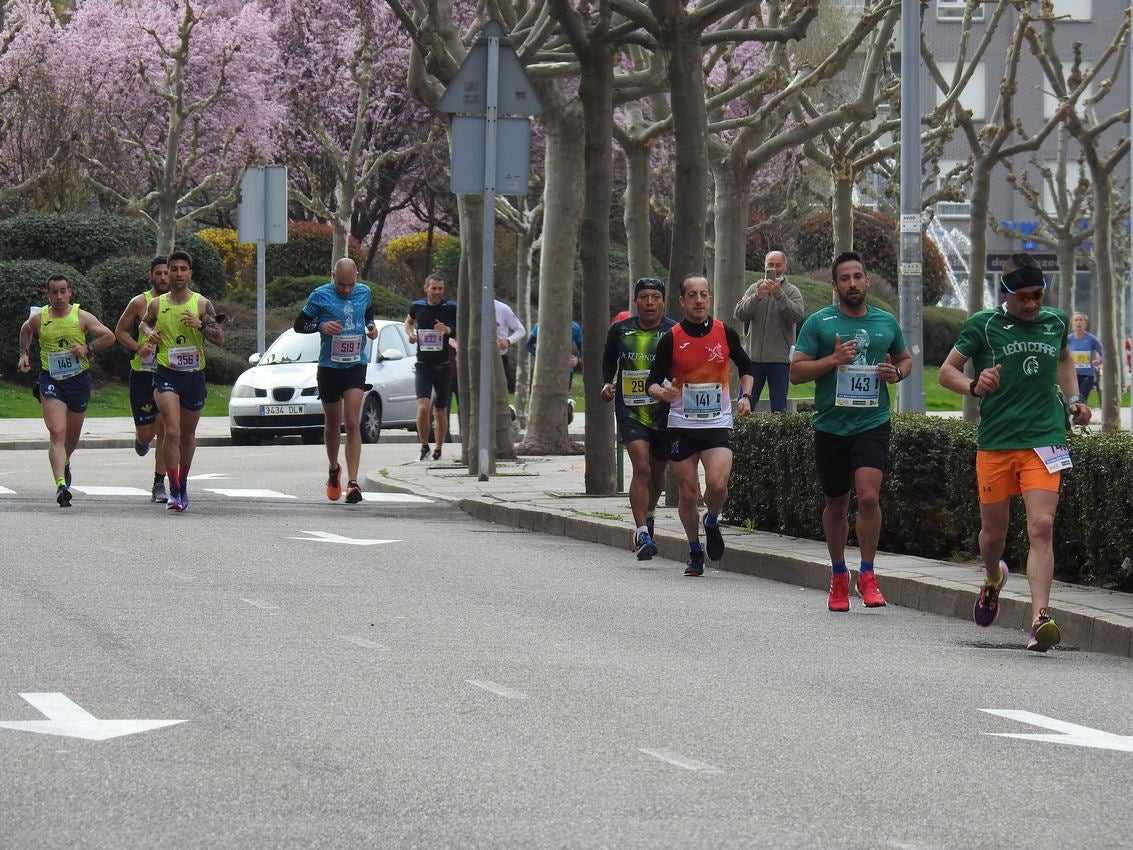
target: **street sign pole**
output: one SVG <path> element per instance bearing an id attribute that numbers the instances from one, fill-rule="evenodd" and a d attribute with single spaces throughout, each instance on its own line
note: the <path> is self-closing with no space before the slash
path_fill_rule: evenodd
<path id="1" fill-rule="evenodd" d="M 288 196 L 286 166 L 248 166 L 241 181 L 237 218 L 238 228 L 237 239 L 239 243 L 252 243 L 256 245 L 257 351 L 262 354 L 266 349 L 266 245 L 287 243 L 287 204 Z"/>
<path id="2" fill-rule="evenodd" d="M 496 177 L 496 159 L 500 38 L 489 35 L 488 40 L 485 123 L 485 146 L 483 202 L 481 323 L 480 336 L 480 379 L 478 405 L 478 481 L 487 481 L 490 467 L 491 417 L 494 385 L 492 355 L 497 352 L 494 315 L 494 244 Z"/>

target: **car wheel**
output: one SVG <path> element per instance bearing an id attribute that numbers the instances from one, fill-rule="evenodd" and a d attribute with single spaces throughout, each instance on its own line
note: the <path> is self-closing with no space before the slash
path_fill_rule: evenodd
<path id="1" fill-rule="evenodd" d="M 379 441 L 382 424 L 382 414 L 380 398 L 377 393 L 372 393 L 366 397 L 361 414 L 361 434 L 363 443 L 375 443 Z"/>
<path id="2" fill-rule="evenodd" d="M 304 445 L 315 445 L 323 443 L 324 437 L 324 433 L 321 431 L 316 432 L 310 431 L 301 433 L 301 440 Z"/>

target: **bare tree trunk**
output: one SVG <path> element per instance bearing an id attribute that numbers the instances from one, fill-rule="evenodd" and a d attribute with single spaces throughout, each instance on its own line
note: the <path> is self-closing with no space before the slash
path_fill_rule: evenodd
<path id="1" fill-rule="evenodd" d="M 1095 231 L 1093 242 L 1094 267 L 1098 298 L 1094 311 L 1098 319 L 1098 334 L 1102 347 L 1101 401 L 1102 413 L 1102 430 L 1106 432 L 1121 431 L 1120 402 L 1120 360 L 1121 344 L 1118 322 L 1119 317 L 1112 252 L 1112 201 L 1110 173 L 1101 162 L 1096 145 L 1083 145 L 1083 151 L 1091 172 L 1093 188 L 1093 219 Z"/>
<path id="2" fill-rule="evenodd" d="M 517 302 L 516 309 L 518 317 L 529 335 L 532 327 L 531 294 L 531 266 L 534 236 L 531 226 L 520 233 L 517 238 L 516 268 L 517 290 Z M 531 361 L 524 342 L 511 350 L 511 354 L 515 359 L 516 381 L 516 390 L 514 398 L 514 406 L 520 426 L 525 427 L 527 418 L 526 411 Z"/>
<path id="3" fill-rule="evenodd" d="M 831 207 L 834 249 L 834 256 L 853 249 L 854 223 L 853 190 L 854 186 L 853 163 L 843 158 L 841 161 L 836 161 L 832 176 L 832 203 Z"/>
<path id="4" fill-rule="evenodd" d="M 578 251 L 578 234 L 582 216 L 582 196 L 578 189 L 578 175 L 584 172 L 584 133 L 581 107 L 576 99 L 568 103 L 559 83 L 544 87 L 545 167 L 545 207 L 540 266 L 537 352 L 535 363 L 531 410 L 524 442 L 519 448 L 523 454 L 563 454 L 577 452 L 577 447 L 568 434 L 566 421 L 571 343 L 571 319 L 575 261 Z M 599 352 L 583 353 L 588 357 L 600 356 Z"/>
<path id="5" fill-rule="evenodd" d="M 747 222 L 749 212 L 750 176 L 740 163 L 729 158 L 717 164 L 713 171 L 714 192 L 713 221 L 715 236 L 715 248 L 712 286 L 714 297 L 714 310 L 716 317 L 726 322 L 730 321 L 735 307 L 746 290 L 745 281 Z"/>
<path id="6" fill-rule="evenodd" d="M 1072 237 L 1060 233 L 1056 250 L 1059 269 L 1058 308 L 1069 314 L 1074 310 L 1075 302 L 1076 263 L 1075 258 L 1075 243 Z"/>
<path id="7" fill-rule="evenodd" d="M 973 161 L 970 230 L 969 278 L 968 283 L 968 314 L 972 315 L 984 308 L 985 273 L 987 258 L 987 238 L 989 211 L 991 167 L 994 165 L 981 156 L 974 156 Z M 974 422 L 979 420 L 979 405 L 973 397 L 966 395 L 963 399 L 963 413 L 966 420 Z"/>
<path id="8" fill-rule="evenodd" d="M 626 231 L 629 272 L 627 298 L 628 309 L 633 309 L 633 288 L 636 280 L 652 275 L 652 256 L 650 242 L 650 202 L 649 198 L 650 180 L 649 149 L 645 146 L 629 144 L 623 147 L 626 164 L 626 186 L 624 194 L 624 222 Z"/>
<path id="9" fill-rule="evenodd" d="M 462 455 L 470 475 L 478 475 L 474 468 L 478 452 L 477 429 L 474 420 L 474 413 L 477 409 L 478 395 L 474 391 L 472 375 L 478 370 L 470 348 L 472 328 L 476 326 L 471 305 L 476 302 L 476 317 L 479 315 L 479 280 L 481 272 L 482 240 L 482 200 L 478 195 L 457 195 L 461 240 L 461 255 L 457 301 L 459 418 L 462 447 Z"/>
<path id="10" fill-rule="evenodd" d="M 175 201 L 171 197 L 167 198 L 163 196 L 159 201 L 157 244 L 157 255 L 167 255 L 174 250 L 176 239 L 176 226 L 177 222 Z"/>

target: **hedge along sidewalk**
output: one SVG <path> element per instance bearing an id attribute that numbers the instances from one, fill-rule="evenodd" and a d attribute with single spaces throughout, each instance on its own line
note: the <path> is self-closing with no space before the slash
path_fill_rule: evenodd
<path id="1" fill-rule="evenodd" d="M 879 546 L 880 550 L 936 559 L 977 558 L 980 519 L 975 472 L 975 426 L 962 420 L 911 414 L 894 416 L 888 469 L 881 493 L 883 524 Z M 1074 471 L 1063 475 L 1062 494 L 1054 528 L 1056 575 L 1133 591 L 1133 436 L 1122 433 L 1069 438 Z M 808 415 L 755 415 L 739 422 L 734 432 L 735 462 L 724 516 L 731 522 L 764 531 L 821 540 L 822 501 L 817 487 L 812 428 Z M 1023 574 L 1027 550 L 1026 525 L 1022 499 L 1014 499 L 1005 557 L 1014 572 Z M 851 512 L 850 528 L 853 535 L 854 517 Z"/>
<path id="2" fill-rule="evenodd" d="M 452 502 L 471 516 L 505 526 L 569 537 L 612 547 L 611 566 L 638 567 L 630 548 L 631 522 L 627 496 L 588 496 L 580 493 L 585 463 L 583 456 L 524 457 L 515 462 L 500 461 L 488 482 L 480 482 L 455 463 L 422 464 L 401 462 L 399 452 L 397 463 L 368 474 L 364 487 L 369 491 L 405 492 Z M 746 574 L 820 590 L 799 603 L 824 607 L 830 567 L 824 542 L 724 526 L 727 551 L 722 562 L 709 564 L 709 576 L 714 569 Z M 881 586 L 891 604 L 969 620 L 983 571 L 978 566 L 881 552 L 876 562 Z M 1063 647 L 1127 656 L 1133 653 L 1133 595 L 1056 581 L 1052 594 L 1052 608 L 1065 637 Z M 675 508 L 659 508 L 656 527 L 660 558 L 672 560 L 673 577 L 680 580 L 688 549 Z M 1003 593 L 1000 626 L 1019 630 L 1018 647 L 1022 650 L 1030 623 L 1029 596 L 1024 575 L 1014 576 Z M 971 643 L 977 643 L 989 633 L 972 625 Z"/>

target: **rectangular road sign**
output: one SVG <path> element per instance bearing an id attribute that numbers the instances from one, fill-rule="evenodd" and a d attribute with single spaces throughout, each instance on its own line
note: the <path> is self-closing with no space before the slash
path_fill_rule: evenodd
<path id="1" fill-rule="evenodd" d="M 453 119 L 450 190 L 458 194 L 479 194 L 485 190 L 485 117 L 456 115 Z M 507 196 L 527 195 L 528 188 L 531 127 L 527 118 L 499 118 L 497 122 L 495 194 Z"/>

